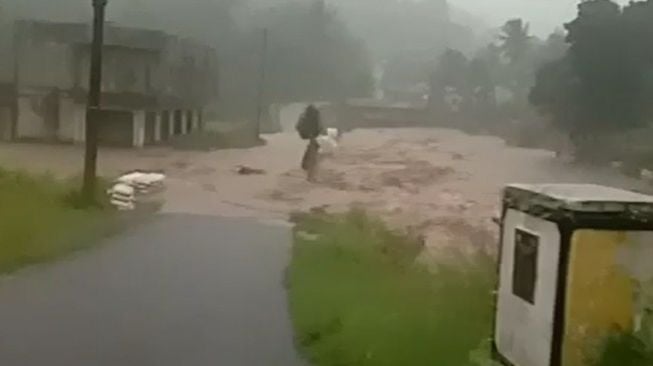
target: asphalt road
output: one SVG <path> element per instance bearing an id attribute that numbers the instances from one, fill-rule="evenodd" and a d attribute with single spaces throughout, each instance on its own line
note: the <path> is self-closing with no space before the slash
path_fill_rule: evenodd
<path id="1" fill-rule="evenodd" d="M 303 364 L 294 350 L 283 281 L 283 272 L 289 259 L 290 234 L 288 228 L 266 225 L 250 220 L 184 215 L 161 215 L 151 222 L 121 235 L 96 248 L 74 254 L 56 263 L 34 267 L 0 281 L 0 365 L 7 366 L 202 366 L 206 365 L 235 366 L 294 366 Z"/>

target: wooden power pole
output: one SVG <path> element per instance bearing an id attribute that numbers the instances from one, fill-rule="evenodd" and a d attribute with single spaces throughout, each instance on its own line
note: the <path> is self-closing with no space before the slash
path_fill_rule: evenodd
<path id="1" fill-rule="evenodd" d="M 262 49 L 261 53 L 260 76 L 258 89 L 257 110 L 256 124 L 257 138 L 261 133 L 261 122 L 263 109 L 264 99 L 264 93 L 266 74 L 267 59 L 268 37 L 268 30 L 266 27 L 263 31 Z"/>
<path id="2" fill-rule="evenodd" d="M 102 75 L 102 54 L 104 39 L 105 10 L 107 4 L 107 0 L 92 0 L 94 12 L 93 27 L 93 35 L 92 39 L 88 98 L 87 103 L 85 135 L 85 149 L 83 183 L 82 192 L 84 201 L 88 204 L 95 204 L 98 143 L 98 127 L 100 111 Z"/>

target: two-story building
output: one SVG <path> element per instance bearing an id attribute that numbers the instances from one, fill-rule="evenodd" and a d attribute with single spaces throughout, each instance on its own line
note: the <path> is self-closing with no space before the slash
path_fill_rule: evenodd
<path id="1" fill-rule="evenodd" d="M 109 23 L 105 29 L 101 107 L 103 111 L 99 126 L 99 139 L 102 144 L 121 146 L 141 146 L 162 142 L 174 135 L 185 134 L 201 126 L 203 109 L 217 97 L 218 75 L 217 57 L 214 49 L 158 31 L 122 27 Z M 12 54 L 14 62 L 12 80 L 0 81 L 0 138 L 15 140 L 33 140 L 80 143 L 84 141 L 90 60 L 91 26 L 83 23 L 55 23 L 39 21 L 18 21 L 14 28 Z"/>

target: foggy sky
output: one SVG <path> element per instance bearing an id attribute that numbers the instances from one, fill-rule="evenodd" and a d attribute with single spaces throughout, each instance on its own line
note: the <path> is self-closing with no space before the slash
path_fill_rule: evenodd
<path id="1" fill-rule="evenodd" d="M 531 24 L 531 31 L 538 36 L 546 36 L 556 29 L 562 27 L 563 23 L 570 21 L 575 17 L 577 8 L 578 0 L 448 0 L 450 4 L 457 6 L 482 19 L 488 25 L 492 27 L 496 27 L 511 18 L 522 18 Z M 622 4 L 626 4 L 629 0 L 616 0 Z"/>

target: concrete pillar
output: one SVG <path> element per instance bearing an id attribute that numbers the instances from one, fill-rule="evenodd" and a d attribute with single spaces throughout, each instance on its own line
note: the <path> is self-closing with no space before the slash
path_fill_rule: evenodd
<path id="1" fill-rule="evenodd" d="M 141 148 L 145 145 L 145 133 L 146 111 L 136 111 L 133 115 L 133 146 Z"/>
<path id="2" fill-rule="evenodd" d="M 186 112 L 185 110 L 186 118 L 187 116 L 186 122 L 188 130 L 187 132 L 189 133 L 195 130 L 194 122 L 194 118 L 193 111 L 191 110 L 187 110 Z"/>
<path id="3" fill-rule="evenodd" d="M 167 111 L 169 118 L 168 123 L 169 135 L 168 133 L 169 138 L 171 138 L 175 135 L 174 130 L 175 132 L 175 115 L 174 111 Z"/>
<path id="4" fill-rule="evenodd" d="M 205 126 L 204 125 L 204 118 L 202 109 L 198 109 L 196 112 L 196 118 L 199 130 L 203 131 Z"/>
<path id="5" fill-rule="evenodd" d="M 191 110 L 190 112 L 192 119 L 192 129 L 195 130 L 199 130 L 199 117 L 196 112 L 195 110 Z"/>
<path id="6" fill-rule="evenodd" d="M 188 124 L 187 123 L 187 114 L 186 112 L 182 110 L 181 113 L 181 134 L 184 135 L 188 133 L 189 132 L 187 128 Z"/>
<path id="7" fill-rule="evenodd" d="M 162 113 L 158 111 L 153 113 L 155 117 L 154 122 L 154 140 L 155 142 L 159 142 L 161 141 L 162 131 L 161 132 L 162 126 Z"/>

